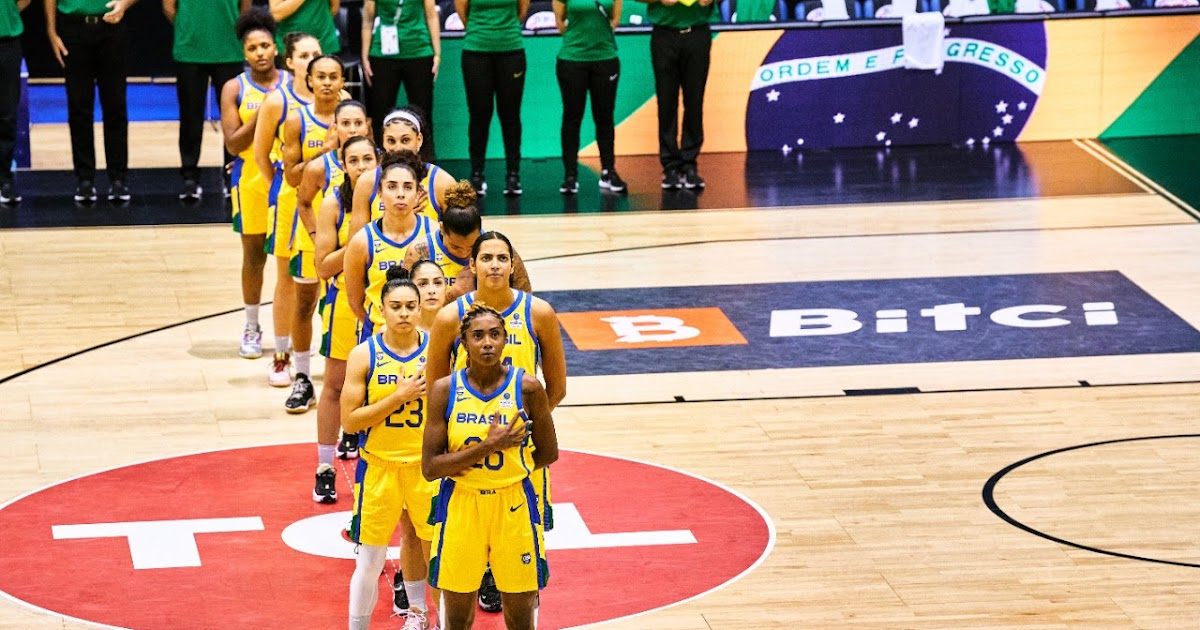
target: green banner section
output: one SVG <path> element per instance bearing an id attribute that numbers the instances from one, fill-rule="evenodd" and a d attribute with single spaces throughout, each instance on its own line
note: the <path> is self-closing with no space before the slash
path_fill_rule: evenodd
<path id="1" fill-rule="evenodd" d="M 1181 136 L 1137 137 L 1127 138 L 1109 138 L 1102 140 L 1103 144 L 1125 162 L 1178 197 L 1193 208 L 1200 208 L 1200 180 L 1197 176 L 1195 156 L 1200 155 L 1200 135 Z"/>
<path id="2" fill-rule="evenodd" d="M 1200 37 L 1190 43 L 1164 70 L 1117 120 L 1100 135 L 1101 139 L 1166 135 L 1200 134 L 1200 87 Z"/>
<path id="3" fill-rule="evenodd" d="M 562 100 L 555 69 L 562 38 L 555 36 L 525 37 L 527 70 L 521 118 L 523 127 L 522 154 L 524 158 L 561 157 L 560 133 L 562 117 Z M 438 160 L 468 159 L 468 115 L 461 70 L 462 39 L 443 39 L 441 70 L 435 85 L 434 101 Z M 654 96 L 654 82 L 649 50 L 649 34 L 617 34 L 618 50 L 621 67 L 614 118 L 617 125 Z M 488 158 L 503 158 L 503 145 L 498 118 L 493 116 L 487 151 Z M 590 107 L 585 113 L 580 134 L 580 148 L 595 141 L 595 128 L 591 118 Z M 406 99 L 402 89 L 397 102 L 405 105 Z"/>

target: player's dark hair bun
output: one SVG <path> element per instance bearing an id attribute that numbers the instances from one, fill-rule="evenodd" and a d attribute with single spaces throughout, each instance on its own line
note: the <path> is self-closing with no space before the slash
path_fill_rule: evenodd
<path id="1" fill-rule="evenodd" d="M 402 266 L 397 265 L 389 268 L 386 273 L 386 281 L 401 280 L 410 280 L 410 272 Z"/>
<path id="2" fill-rule="evenodd" d="M 251 32 L 258 30 L 266 31 L 273 39 L 277 30 L 277 24 L 269 10 L 264 7 L 252 7 L 238 17 L 235 27 L 236 35 L 239 41 L 244 41 L 247 35 Z"/>

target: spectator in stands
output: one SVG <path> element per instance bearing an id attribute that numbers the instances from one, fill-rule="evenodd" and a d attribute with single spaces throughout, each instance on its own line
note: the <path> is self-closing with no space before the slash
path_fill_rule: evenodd
<path id="1" fill-rule="evenodd" d="M 651 36 L 651 58 L 655 78 L 658 116 L 660 160 L 663 168 L 662 189 L 677 189 L 683 187 L 692 190 L 702 189 L 705 184 L 697 169 L 697 158 L 703 143 L 703 100 L 710 62 L 711 38 L 709 23 L 713 16 L 713 0 L 698 0 L 689 6 L 678 0 L 638 0 L 648 4 L 647 13 L 653 28 Z M 678 104 L 681 89 L 684 113 L 681 135 L 678 123 Z"/>
<path id="2" fill-rule="evenodd" d="M 31 0 L 0 1 L 0 204 L 10 205 L 20 202 L 21 198 L 15 186 L 12 166 L 18 133 L 17 121 L 21 87 L 20 72 L 22 53 L 20 37 L 23 31 L 23 24 L 20 14 L 29 4 Z"/>
<path id="3" fill-rule="evenodd" d="M 209 98 L 209 83 L 218 91 L 243 71 L 244 54 L 235 32 L 235 24 L 240 14 L 251 7 L 251 0 L 163 0 L 163 12 L 174 27 L 173 57 L 176 63 L 176 86 L 179 108 L 179 146 L 183 184 L 179 197 L 183 201 L 198 201 L 201 197 L 199 161 L 203 136 L 203 125 Z M 223 165 L 232 162 L 232 156 L 225 150 Z"/>
<path id="4" fill-rule="evenodd" d="M 73 164 L 77 185 L 74 199 L 81 203 L 93 203 L 98 199 L 94 183 L 96 166 L 94 142 L 94 100 L 97 90 L 102 110 L 105 157 L 110 185 L 108 195 L 109 202 L 124 204 L 132 198 L 126 183 L 128 167 L 128 118 L 126 92 L 128 52 L 128 34 L 123 21 L 126 10 L 137 0 L 44 0 L 48 37 L 56 59 L 64 69 Z"/>
<path id="5" fill-rule="evenodd" d="M 332 17 L 337 14 L 340 8 L 340 0 L 269 0 L 270 11 L 278 23 L 276 38 L 277 50 L 285 50 L 284 37 L 290 32 L 302 32 L 310 34 L 319 40 L 323 54 L 337 54 L 341 49 L 339 35 Z"/>
<path id="6" fill-rule="evenodd" d="M 409 104 L 419 107 L 428 123 L 423 136 L 423 144 L 433 148 L 433 90 L 441 59 L 440 20 L 435 0 L 409 0 L 406 7 L 404 0 L 365 0 L 362 23 L 362 71 L 370 89 L 367 98 L 368 114 L 372 121 L 374 136 L 378 141 L 382 134 L 382 121 L 395 106 L 399 89 L 403 84 Z"/>
<path id="7" fill-rule="evenodd" d="M 506 159 L 506 176 L 505 195 L 513 196 L 522 194 L 519 173 L 521 156 L 520 149 L 522 131 L 520 113 L 526 70 L 526 59 L 522 37 L 522 25 L 529 7 L 529 0 L 455 0 L 456 11 L 466 28 L 461 63 L 469 116 L 469 154 L 472 172 L 469 180 L 479 195 L 486 194 L 487 189 L 483 171 L 485 163 L 489 131 L 494 106 L 500 120 Z"/>
<path id="8" fill-rule="evenodd" d="M 565 174 L 560 190 L 562 194 L 574 194 L 578 191 L 577 164 L 580 126 L 589 92 L 602 168 L 599 184 L 600 189 L 623 194 L 627 186 L 615 171 L 614 144 L 615 133 L 614 122 L 615 101 L 620 68 L 613 31 L 620 22 L 622 0 L 555 0 L 553 6 L 557 28 L 564 35 L 557 61 L 556 72 L 563 100 L 563 116 L 561 132 L 562 152 Z"/>

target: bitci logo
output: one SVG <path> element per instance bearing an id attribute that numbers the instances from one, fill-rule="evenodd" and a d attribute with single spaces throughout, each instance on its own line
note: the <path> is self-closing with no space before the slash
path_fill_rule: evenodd
<path id="1" fill-rule="evenodd" d="M 342 502 L 326 506 L 311 502 L 312 444 L 295 444 L 216 451 L 137 464 L 68 480 L 16 499 L 0 508 L 0 527 L 7 537 L 0 559 L 0 592 L 48 613 L 108 627 L 140 629 L 252 628 L 259 630 L 345 627 L 355 548 L 341 533 L 349 520 L 351 464 L 341 469 Z M 677 471 L 614 457 L 566 451 L 552 469 L 555 527 L 546 537 L 551 574 L 549 587 L 541 593 L 540 630 L 568 628 L 635 615 L 704 594 L 745 574 L 766 556 L 774 540 L 774 530 L 763 512 L 738 494 L 709 481 Z M 395 561 L 380 579 L 381 596 L 373 622 L 389 628 L 391 582 Z M 479 613 L 475 627 L 482 630 L 503 629 L 502 616 Z"/>

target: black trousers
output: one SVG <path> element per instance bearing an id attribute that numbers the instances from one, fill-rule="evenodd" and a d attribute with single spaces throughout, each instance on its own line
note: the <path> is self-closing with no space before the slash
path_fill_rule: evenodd
<path id="1" fill-rule="evenodd" d="M 602 170 L 611 170 L 614 166 L 614 112 L 620 65 L 618 57 L 608 60 L 588 62 L 557 60 L 556 72 L 563 101 L 563 117 L 561 131 L 562 156 L 565 172 L 570 175 L 576 174 L 581 124 L 587 99 L 590 93 L 592 116 L 596 130 L 596 139 L 601 158 Z"/>
<path id="2" fill-rule="evenodd" d="M 707 23 L 684 30 L 654 27 L 651 37 L 651 55 L 655 79 L 658 110 L 660 161 L 665 170 L 695 166 L 703 141 L 703 100 L 710 62 L 711 34 Z M 684 113 L 681 135 L 678 124 L 678 104 L 681 89 Z"/>
<path id="3" fill-rule="evenodd" d="M 372 83 L 367 93 L 367 106 L 376 139 L 382 140 L 382 121 L 395 106 L 400 87 L 404 87 L 408 103 L 421 109 L 426 121 L 426 128 L 421 130 L 423 138 L 423 147 L 428 146 L 429 155 L 434 156 L 433 119 L 433 93 L 434 87 L 433 56 L 408 59 L 393 59 L 374 57 L 369 58 L 373 74 Z"/>
<path id="4" fill-rule="evenodd" d="M 506 168 L 509 173 L 518 173 L 520 165 L 521 125 L 520 112 L 525 80 L 526 58 L 524 50 L 499 53 L 485 53 L 463 50 L 461 63 L 469 116 L 469 153 L 472 172 L 481 172 L 485 164 L 489 131 L 494 107 L 499 117 L 505 150 Z"/>
<path id="5" fill-rule="evenodd" d="M 181 162 L 181 174 L 184 179 L 198 180 L 200 173 L 198 165 L 200 157 L 210 81 L 218 96 L 225 83 L 234 78 L 243 71 L 243 63 L 211 64 L 199 64 L 176 62 L 176 84 L 179 107 L 179 147 Z M 224 164 L 232 162 L 232 157 L 226 150 Z"/>
<path id="6" fill-rule="evenodd" d="M 14 157 L 18 131 L 17 126 L 21 84 L 20 79 L 20 69 L 22 53 L 19 37 L 0 38 L 0 182 L 12 181 L 13 175 L 11 168 Z"/>
<path id="7" fill-rule="evenodd" d="M 76 178 L 94 181 L 96 168 L 93 121 L 95 96 L 98 89 L 103 116 L 104 146 L 109 180 L 125 179 L 128 168 L 128 121 L 126 91 L 128 52 L 128 35 L 124 20 L 117 24 L 108 24 L 94 16 L 73 16 L 60 13 L 57 18 L 58 32 L 69 53 L 65 58 L 64 70 L 73 163 Z"/>

